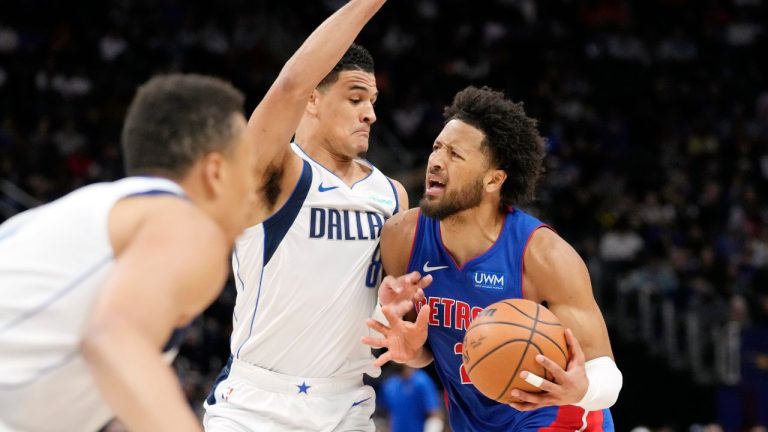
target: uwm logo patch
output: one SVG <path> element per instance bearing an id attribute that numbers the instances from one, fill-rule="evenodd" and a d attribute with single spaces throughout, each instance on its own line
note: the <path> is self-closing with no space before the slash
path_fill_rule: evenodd
<path id="1" fill-rule="evenodd" d="M 473 272 L 471 277 L 475 288 L 498 290 L 504 290 L 506 287 L 507 275 L 503 273 L 487 272 L 483 271 Z"/>

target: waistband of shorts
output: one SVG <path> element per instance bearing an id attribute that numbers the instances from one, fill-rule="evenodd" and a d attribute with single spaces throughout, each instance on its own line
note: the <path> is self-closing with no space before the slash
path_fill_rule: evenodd
<path id="1" fill-rule="evenodd" d="M 286 375 L 267 370 L 239 359 L 234 359 L 231 368 L 231 374 L 246 379 L 253 385 L 263 390 L 279 393 L 290 394 L 297 394 L 304 393 L 308 395 L 333 395 L 347 392 L 363 387 L 362 373 L 358 376 L 348 377 L 313 378 Z"/>

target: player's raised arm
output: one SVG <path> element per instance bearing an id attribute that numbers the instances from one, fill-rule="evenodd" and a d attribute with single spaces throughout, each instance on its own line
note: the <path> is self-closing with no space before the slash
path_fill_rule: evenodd
<path id="1" fill-rule="evenodd" d="M 293 135 L 312 92 L 343 56 L 363 27 L 385 2 L 385 0 L 352 0 L 327 19 L 313 32 L 284 66 L 279 75 L 250 117 L 248 128 L 255 137 L 259 151 L 259 169 L 263 170 L 272 165 L 282 166 L 285 162 L 283 157 L 289 150 L 288 143 Z"/>
<path id="2" fill-rule="evenodd" d="M 227 274 L 226 259 L 228 242 L 222 230 L 188 203 L 175 198 L 167 198 L 168 202 L 142 221 L 136 233 L 116 236 L 131 238 L 119 254 L 93 309 L 84 333 L 82 347 L 85 358 L 103 395 L 121 421 L 132 431 L 201 431 L 200 423 L 191 410 L 172 369 L 163 358 L 162 351 L 174 328 L 186 326 L 190 320 L 217 296 Z"/>
<path id="3" fill-rule="evenodd" d="M 516 395 L 527 403 L 512 405 L 519 409 L 528 410 L 550 405 L 577 405 L 591 411 L 610 407 L 615 402 L 622 384 L 622 377 L 614 362 L 607 329 L 601 312 L 594 298 L 586 265 L 576 251 L 564 240 L 549 229 L 539 229 L 533 235 L 525 256 L 524 285 L 532 300 L 539 302 L 546 301 L 548 307 L 570 331 L 567 336 L 570 352 L 569 364 L 565 370 L 545 358 L 540 359 L 543 366 L 553 374 L 554 382 L 545 381 L 539 387 L 546 393 L 536 394 L 521 392 Z"/>

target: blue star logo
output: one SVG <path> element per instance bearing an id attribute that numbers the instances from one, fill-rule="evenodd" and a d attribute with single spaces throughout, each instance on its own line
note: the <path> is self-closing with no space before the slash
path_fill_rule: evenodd
<path id="1" fill-rule="evenodd" d="M 296 386 L 300 389 L 299 390 L 298 393 L 300 394 L 301 393 L 308 394 L 308 389 L 312 387 L 312 386 L 307 385 L 305 382 L 302 382 L 302 384 Z"/>

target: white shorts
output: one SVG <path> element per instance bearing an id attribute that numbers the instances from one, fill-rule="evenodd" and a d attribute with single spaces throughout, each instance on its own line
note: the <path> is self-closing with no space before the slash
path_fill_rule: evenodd
<path id="1" fill-rule="evenodd" d="M 214 386 L 213 395 L 205 402 L 204 428 L 208 432 L 306 431 L 349 432 L 353 431 L 374 432 L 375 426 L 372 417 L 375 407 L 375 391 L 362 383 L 362 377 L 346 378 L 306 378 L 282 375 L 234 359 L 227 377 Z"/>

